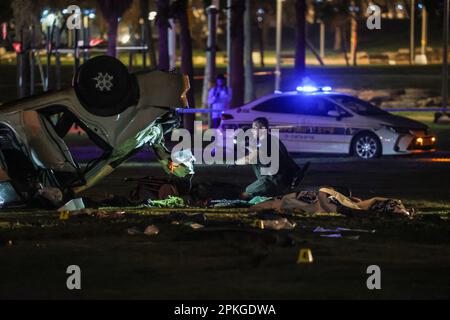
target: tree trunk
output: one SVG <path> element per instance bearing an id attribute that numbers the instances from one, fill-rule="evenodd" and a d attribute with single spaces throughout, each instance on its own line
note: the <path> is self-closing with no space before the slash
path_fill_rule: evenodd
<path id="1" fill-rule="evenodd" d="M 351 44 L 350 42 L 351 49 L 350 47 L 351 53 L 351 58 L 353 62 L 353 65 L 356 66 L 357 64 L 357 55 L 358 35 L 358 24 L 356 18 L 357 17 L 352 17 L 351 20 Z"/>
<path id="2" fill-rule="evenodd" d="M 216 17 L 218 11 L 216 7 L 207 7 L 206 11 L 208 23 L 208 31 L 206 59 L 206 63 L 204 71 L 203 91 L 202 96 L 202 103 L 204 106 L 208 106 L 208 96 L 209 90 L 214 83 L 216 74 L 216 36 L 217 32 Z"/>
<path id="3" fill-rule="evenodd" d="M 241 106 L 244 102 L 244 90 L 245 86 L 244 79 L 244 49 L 244 17 L 245 5 L 242 0 L 232 0 L 231 17 L 231 85 L 232 93 L 231 106 L 232 108 Z"/>
<path id="4" fill-rule="evenodd" d="M 260 65 L 261 67 L 265 67 L 264 56 L 264 31 L 262 26 L 260 25 L 258 25 L 258 34 L 260 57 Z"/>
<path id="5" fill-rule="evenodd" d="M 340 26 L 336 26 L 335 29 L 335 37 L 334 46 L 334 50 L 339 51 L 342 49 L 342 30 Z"/>
<path id="6" fill-rule="evenodd" d="M 180 32 L 180 41 L 182 57 L 181 58 L 181 70 L 183 74 L 188 75 L 191 87 L 187 94 L 188 103 L 191 108 L 195 108 L 195 100 L 193 82 L 194 68 L 193 70 L 192 47 L 192 42 L 189 23 L 188 16 L 187 12 L 188 8 L 187 0 L 179 0 L 182 4 L 182 9 L 179 14 Z M 185 128 L 191 132 L 193 132 L 194 126 L 194 114 L 184 114 L 183 124 Z"/>
<path id="7" fill-rule="evenodd" d="M 115 15 L 109 19 L 108 20 L 108 44 L 107 55 L 114 57 L 118 56 L 117 55 L 117 44 L 118 24 L 118 19 Z"/>
<path id="8" fill-rule="evenodd" d="M 253 55 L 252 32 L 252 11 L 251 0 L 246 0 L 245 5 L 244 30 L 244 48 L 245 70 L 245 104 L 255 99 L 253 74 L 254 70 L 253 65 L 253 60 L 252 53 Z"/>
<path id="9" fill-rule="evenodd" d="M 295 66 L 296 75 L 300 78 L 304 77 L 306 66 L 306 4 L 305 0 L 296 0 L 296 19 L 297 23 L 296 36 Z"/>
<path id="10" fill-rule="evenodd" d="M 142 18 L 145 25 L 146 36 L 146 40 L 149 54 L 150 58 L 150 62 L 152 67 L 156 67 L 156 57 L 154 45 L 152 35 L 153 34 L 152 29 L 151 23 L 148 19 L 149 11 L 149 5 L 148 0 L 140 0 L 141 18 Z"/>
<path id="11" fill-rule="evenodd" d="M 347 45 L 347 36 L 346 31 L 347 31 L 345 27 L 344 26 L 341 30 L 341 33 L 340 33 L 342 37 L 341 41 L 342 45 L 342 49 L 344 54 L 345 62 L 346 60 L 346 65 L 347 67 L 350 66 L 348 54 Z"/>
<path id="12" fill-rule="evenodd" d="M 158 28 L 159 32 L 158 51 L 159 56 L 158 63 L 158 68 L 164 71 L 168 71 L 170 67 L 169 59 L 168 38 L 168 34 L 169 20 L 168 22 L 169 14 L 169 0 L 157 0 L 158 16 Z"/>

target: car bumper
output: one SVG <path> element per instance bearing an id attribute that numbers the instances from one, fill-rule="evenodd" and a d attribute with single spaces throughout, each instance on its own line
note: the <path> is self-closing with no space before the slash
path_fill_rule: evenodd
<path id="1" fill-rule="evenodd" d="M 390 132 L 389 130 L 385 129 L 377 131 L 379 137 L 382 144 L 383 151 L 383 155 L 397 155 L 418 154 L 432 152 L 436 151 L 436 137 L 432 135 L 427 134 L 423 131 L 412 131 L 409 133 L 403 134 Z"/>

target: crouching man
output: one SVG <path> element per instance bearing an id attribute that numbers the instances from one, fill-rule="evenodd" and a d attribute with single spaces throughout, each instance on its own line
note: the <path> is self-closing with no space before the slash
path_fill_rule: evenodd
<path id="1" fill-rule="evenodd" d="M 269 127 L 269 123 L 266 118 L 262 117 L 254 120 L 252 124 L 252 138 L 257 142 L 255 148 L 250 145 L 247 149 L 248 153 L 243 159 L 237 160 L 242 163 L 251 164 L 257 179 L 253 183 L 246 187 L 245 191 L 241 195 L 241 199 L 250 199 L 256 196 L 273 196 L 282 194 L 290 191 L 299 185 L 310 163 L 307 163 L 301 170 L 290 156 L 284 144 L 277 137 L 270 134 Z M 271 162 L 265 161 L 261 161 L 264 154 Z M 278 160 L 278 165 L 274 166 L 272 160 Z M 273 154 L 274 152 L 279 154 Z"/>

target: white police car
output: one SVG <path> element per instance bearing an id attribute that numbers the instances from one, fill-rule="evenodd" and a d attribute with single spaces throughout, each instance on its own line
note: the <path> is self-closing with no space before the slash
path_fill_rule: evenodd
<path id="1" fill-rule="evenodd" d="M 300 86 L 295 92 L 276 93 L 265 96 L 239 108 L 225 111 L 222 115 L 221 130 L 243 128 L 250 128 L 253 120 L 258 117 L 267 117 L 272 129 L 280 129 L 280 138 L 290 152 L 344 154 L 354 155 L 362 159 L 371 159 L 386 155 L 402 155 L 430 151 L 434 150 L 436 138 L 430 134 L 426 125 L 416 121 L 389 113 L 353 96 L 334 92 L 328 87 Z"/>

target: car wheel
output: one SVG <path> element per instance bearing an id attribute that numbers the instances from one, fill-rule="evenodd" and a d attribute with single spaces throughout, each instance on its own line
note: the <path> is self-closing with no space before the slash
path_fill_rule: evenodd
<path id="1" fill-rule="evenodd" d="M 366 160 L 378 158 L 381 156 L 382 148 L 381 144 L 378 138 L 374 134 L 368 133 L 364 133 L 357 135 L 354 139 L 352 146 L 352 151 L 353 155 L 357 156 L 358 158 Z"/>
<path id="2" fill-rule="evenodd" d="M 112 116 L 119 114 L 129 107 L 138 103 L 139 97 L 139 87 L 135 76 L 129 73 L 126 67 L 119 60 L 109 56 L 98 56 L 89 60 L 80 67 L 77 71 L 74 78 L 73 83 L 76 94 L 80 102 L 86 110 L 92 114 L 105 117 Z"/>

